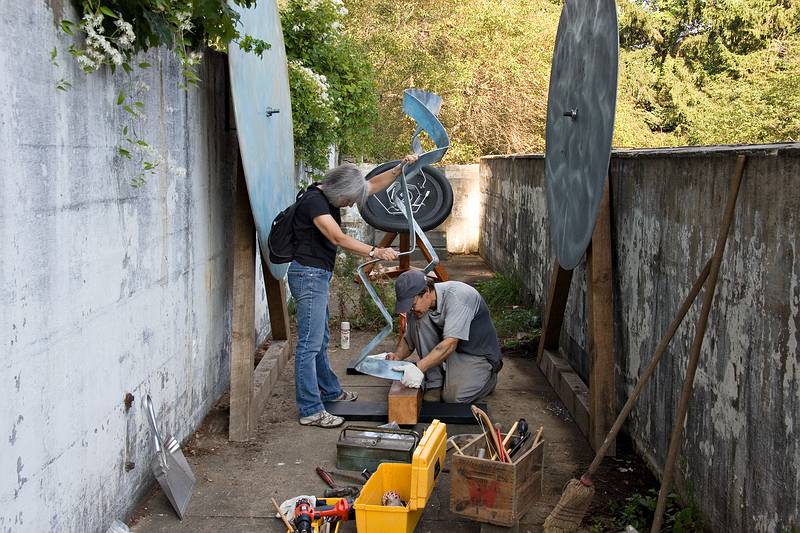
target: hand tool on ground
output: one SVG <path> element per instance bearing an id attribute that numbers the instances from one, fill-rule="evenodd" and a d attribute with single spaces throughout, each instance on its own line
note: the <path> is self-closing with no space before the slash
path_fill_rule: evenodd
<path id="1" fill-rule="evenodd" d="M 358 496 L 361 491 L 361 487 L 349 486 L 336 486 L 338 487 L 327 489 L 325 490 L 323 495 L 327 498 L 332 498 L 336 497 L 341 498 L 354 498 Z"/>
<path id="2" fill-rule="evenodd" d="M 333 480 L 329 472 L 328 472 L 318 465 L 315 470 L 319 477 L 331 488 L 337 488 L 336 484 Z"/>
<path id="3" fill-rule="evenodd" d="M 173 437 L 168 437 L 165 442 L 161 438 L 152 401 L 149 394 L 145 396 L 144 403 L 155 446 L 156 455 L 151 462 L 151 468 L 159 484 L 181 520 L 186 512 L 196 479 L 178 444 L 177 440 Z"/>
<path id="4" fill-rule="evenodd" d="M 594 492 L 592 477 L 596 472 L 610 445 L 614 440 L 661 359 L 682 322 L 709 277 L 709 284 L 691 348 L 686 378 L 672 435 L 651 533 L 659 531 L 678 446 L 678 440 L 682 431 L 684 418 L 698 361 L 717 278 L 728 234 L 732 221 L 747 156 L 739 156 L 729 189 L 729 193 L 713 257 L 705 265 L 657 347 L 651 360 L 622 409 L 587 470 L 579 480 L 573 479 L 569 481 L 558 503 L 544 523 L 546 533 L 572 532 L 578 528 L 591 502 Z"/>
<path id="5" fill-rule="evenodd" d="M 359 487 L 351 486 L 340 486 L 335 483 L 331 476 L 331 474 L 318 465 L 315 470 L 319 477 L 331 488 L 324 491 L 324 496 L 327 498 L 337 497 L 341 498 L 348 497 L 355 497 L 359 494 L 361 489 Z"/>
<path id="6" fill-rule="evenodd" d="M 365 482 L 364 478 L 361 476 L 352 475 L 336 471 L 326 471 L 330 476 L 344 480 L 349 482 L 363 485 Z"/>

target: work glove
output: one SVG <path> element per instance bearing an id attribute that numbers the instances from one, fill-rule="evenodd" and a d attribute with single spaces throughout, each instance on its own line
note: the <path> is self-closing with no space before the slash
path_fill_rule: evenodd
<path id="1" fill-rule="evenodd" d="M 424 378 L 424 374 L 414 363 L 392 367 L 392 370 L 402 372 L 404 372 L 400 382 L 405 386 L 411 388 L 420 388 Z"/>
<path id="2" fill-rule="evenodd" d="M 383 352 L 381 353 L 367 356 L 368 359 L 383 360 L 385 360 L 388 354 L 388 352 Z"/>

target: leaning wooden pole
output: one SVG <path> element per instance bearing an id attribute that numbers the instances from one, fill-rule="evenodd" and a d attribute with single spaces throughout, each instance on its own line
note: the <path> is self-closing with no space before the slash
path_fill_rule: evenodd
<path id="1" fill-rule="evenodd" d="M 650 533 L 658 533 L 661 527 L 666 504 L 667 495 L 670 489 L 675 464 L 680 446 L 684 422 L 693 390 L 693 385 L 709 316 L 713 301 L 717 281 L 730 227 L 734 216 L 737 200 L 746 161 L 746 156 L 740 155 L 737 160 L 736 168 L 731 180 L 726 208 L 718 236 L 710 270 L 707 290 L 704 296 L 703 305 L 697 324 L 687 367 L 686 375 L 671 436 L 654 518 Z"/>

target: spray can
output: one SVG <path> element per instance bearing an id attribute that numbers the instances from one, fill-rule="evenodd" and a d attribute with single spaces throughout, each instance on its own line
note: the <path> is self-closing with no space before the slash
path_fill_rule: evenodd
<path id="1" fill-rule="evenodd" d="M 341 332 L 340 345 L 342 349 L 350 349 L 350 323 L 345 321 L 346 322 L 341 322 Z"/>

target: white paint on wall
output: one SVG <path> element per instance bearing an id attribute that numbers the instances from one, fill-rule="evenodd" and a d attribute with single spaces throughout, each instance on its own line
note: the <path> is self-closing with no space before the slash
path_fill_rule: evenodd
<path id="1" fill-rule="evenodd" d="M 46 2 L 1 2 L 0 7 L 0 142 L 0 357 L 0 485 L 0 532 L 105 531 L 113 518 L 124 518 L 153 479 L 147 466 L 153 451 L 140 401 L 148 391 L 156 403 L 162 429 L 182 440 L 190 434 L 227 386 L 229 372 L 230 292 L 230 170 L 220 143 L 222 98 L 214 106 L 211 88 L 180 91 L 180 66 L 170 52 L 155 51 L 142 58 L 155 65 L 141 76 L 152 88 L 144 100 L 148 117 L 141 134 L 167 161 L 141 188 L 130 187 L 137 165 L 115 155 L 126 113 L 112 103 L 126 76 L 103 71 L 85 76 L 65 51 L 72 41 L 57 29 L 56 20 L 76 17 L 74 12 L 53 13 Z M 74 86 L 66 93 L 55 90 L 57 80 L 66 76 Z M 122 402 L 126 392 L 135 395 L 134 407 L 126 413 Z M 56 46 L 60 67 L 51 66 L 49 52 Z M 133 470 L 125 470 L 125 462 L 135 463 Z"/>

